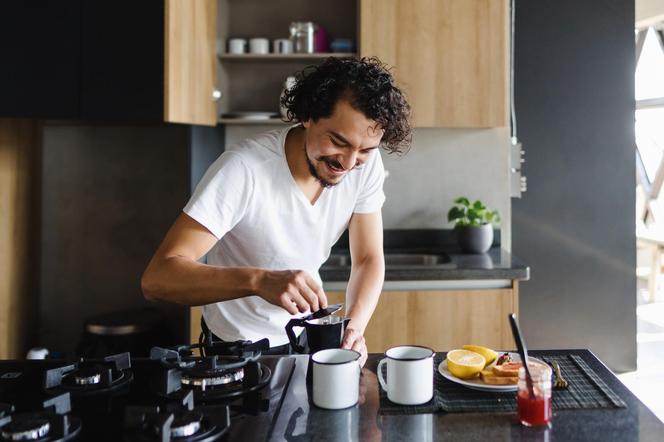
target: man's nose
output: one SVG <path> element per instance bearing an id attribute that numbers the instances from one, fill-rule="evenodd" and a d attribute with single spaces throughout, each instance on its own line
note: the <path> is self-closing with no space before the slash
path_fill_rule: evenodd
<path id="1" fill-rule="evenodd" d="M 351 152 L 342 156 L 341 163 L 343 167 L 345 170 L 349 170 L 353 168 L 356 164 L 357 160 L 357 153 L 355 152 Z"/>

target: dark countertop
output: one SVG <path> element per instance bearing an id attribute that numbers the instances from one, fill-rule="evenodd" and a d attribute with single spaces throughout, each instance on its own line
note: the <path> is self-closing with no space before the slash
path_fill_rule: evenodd
<path id="1" fill-rule="evenodd" d="M 505 250 L 498 247 L 492 247 L 488 253 L 479 255 L 463 254 L 460 250 L 451 248 L 437 250 L 430 253 L 443 253 L 449 256 L 450 262 L 437 265 L 423 266 L 394 267 L 386 266 L 385 281 L 450 280 L 486 280 L 495 279 L 528 280 L 530 276 L 530 268 L 518 259 Z M 320 270 L 321 279 L 325 282 L 339 281 L 346 282 L 350 276 L 350 267 L 340 268 L 329 268 L 324 264 Z"/>
<path id="2" fill-rule="evenodd" d="M 272 433 L 272 440 L 301 441 L 325 440 L 338 441 L 360 440 L 365 441 L 416 441 L 439 440 L 474 441 L 646 441 L 662 440 L 664 424 L 619 381 L 611 371 L 588 350 L 551 350 L 540 352 L 544 355 L 566 353 L 580 355 L 591 367 L 627 404 L 627 408 L 614 409 L 559 410 L 554 412 L 552 427 L 548 429 L 527 428 L 520 425 L 516 419 L 516 413 L 445 413 L 410 415 L 378 415 L 379 398 L 378 383 L 375 373 L 376 365 L 383 355 L 371 354 L 363 371 L 360 388 L 361 403 L 349 409 L 337 411 L 322 410 L 310 404 L 306 390 L 305 377 L 308 355 L 296 355 L 296 367 L 287 393 L 284 399 Z"/>
<path id="3" fill-rule="evenodd" d="M 499 230 L 495 232 L 494 244 L 487 254 L 463 254 L 456 244 L 453 231 L 444 229 L 421 229 L 417 230 L 384 230 L 384 253 L 417 253 L 446 254 L 451 261 L 436 265 L 386 266 L 385 281 L 428 281 L 451 280 L 490 280 L 495 279 L 526 280 L 530 279 L 530 267 L 501 247 Z M 324 263 L 320 270 L 321 279 L 325 282 L 347 282 L 350 275 L 350 267 L 329 267 Z M 344 235 L 332 250 L 332 254 L 348 254 L 348 238 Z"/>

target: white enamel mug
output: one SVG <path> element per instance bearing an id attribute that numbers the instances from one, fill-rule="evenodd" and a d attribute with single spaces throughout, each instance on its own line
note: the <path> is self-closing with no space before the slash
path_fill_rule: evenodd
<path id="1" fill-rule="evenodd" d="M 360 353 L 352 350 L 342 349 L 325 349 L 312 354 L 313 372 L 313 401 L 316 406 L 327 409 L 344 409 L 354 405 L 359 401 L 360 360 Z"/>
<path id="2" fill-rule="evenodd" d="M 250 53 L 255 54 L 269 54 L 269 40 L 266 38 L 251 38 L 249 42 Z"/>
<path id="3" fill-rule="evenodd" d="M 388 399 L 395 403 L 403 405 L 414 405 L 426 403 L 433 398 L 433 365 L 434 351 L 430 348 L 418 346 L 399 346 L 388 349 L 385 353 L 386 357 L 379 362 L 377 372 L 381 387 L 387 392 Z M 383 377 L 382 366 L 387 363 L 387 380 Z"/>
<path id="4" fill-rule="evenodd" d="M 293 51 L 293 45 L 291 39 L 275 39 L 273 42 L 273 52 L 277 54 L 291 54 Z"/>
<path id="5" fill-rule="evenodd" d="M 247 40 L 242 38 L 232 38 L 228 40 L 228 53 L 233 54 L 242 54 L 246 53 Z"/>

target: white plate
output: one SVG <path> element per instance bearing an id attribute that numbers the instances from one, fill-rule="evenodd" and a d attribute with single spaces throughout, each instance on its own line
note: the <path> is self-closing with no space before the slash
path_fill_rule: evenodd
<path id="1" fill-rule="evenodd" d="M 278 118 L 280 117 L 280 114 L 273 112 L 269 112 L 251 111 L 249 112 L 232 112 L 226 113 L 221 115 L 222 118 L 227 118 L 251 120 L 266 120 Z"/>
<path id="2" fill-rule="evenodd" d="M 438 369 L 439 373 L 445 378 L 451 381 L 475 390 L 491 392 L 508 392 L 517 391 L 517 384 L 507 385 L 494 385 L 486 384 L 478 378 L 464 380 L 452 375 L 448 369 L 447 362 L 447 358 L 440 363 Z M 551 372 L 550 368 L 547 364 L 540 360 L 529 356 L 529 362 L 543 365 Z M 509 354 L 513 361 L 517 362 L 521 360 L 519 354 L 510 352 Z M 487 368 L 491 367 L 496 364 L 494 360 Z M 501 356 L 503 353 L 499 353 Z"/>

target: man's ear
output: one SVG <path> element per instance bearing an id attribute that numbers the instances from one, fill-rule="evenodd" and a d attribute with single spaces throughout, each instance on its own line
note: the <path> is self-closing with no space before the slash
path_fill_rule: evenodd
<path id="1" fill-rule="evenodd" d="M 307 120 L 302 122 L 303 127 L 305 128 L 309 128 L 311 124 L 311 119 L 309 119 Z"/>

